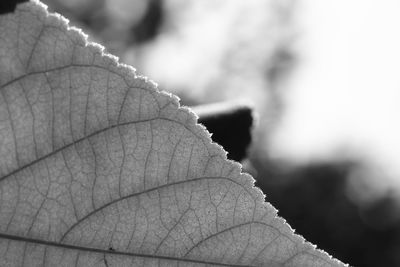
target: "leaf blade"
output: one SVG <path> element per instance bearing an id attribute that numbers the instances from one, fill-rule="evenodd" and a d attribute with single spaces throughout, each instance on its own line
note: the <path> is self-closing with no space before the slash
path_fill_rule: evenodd
<path id="1" fill-rule="evenodd" d="M 0 17 L 0 53 L 1 115 L 0 127 L 4 145 L 0 151 L 0 183 L 1 195 L 0 218 L 0 245 L 5 261 L 12 266 L 23 266 L 25 261 L 33 264 L 96 265 L 101 263 L 109 266 L 140 265 L 150 266 L 159 264 L 174 265 L 184 264 L 226 266 L 308 266 L 330 266 L 341 265 L 296 236 L 285 222 L 276 216 L 276 210 L 264 201 L 264 196 L 254 185 L 254 180 L 248 175 L 241 173 L 240 165 L 226 159 L 226 153 L 210 140 L 210 136 L 196 121 L 196 117 L 190 110 L 180 107 L 176 97 L 159 91 L 154 83 L 136 75 L 131 67 L 118 63 L 116 58 L 104 53 L 101 46 L 87 43 L 86 38 L 80 31 L 69 27 L 66 20 L 57 15 L 49 14 L 41 3 L 32 2 L 18 6 L 15 14 Z"/>

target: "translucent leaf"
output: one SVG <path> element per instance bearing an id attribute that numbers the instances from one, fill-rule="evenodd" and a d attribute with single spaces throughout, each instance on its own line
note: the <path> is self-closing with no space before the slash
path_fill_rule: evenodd
<path id="1" fill-rule="evenodd" d="M 15 12 L 0 17 L 0 266 L 339 266 L 343 265 L 294 234 L 291 228 L 276 215 L 276 210 L 264 201 L 264 194 L 254 186 L 254 180 L 248 175 L 241 173 L 240 165 L 226 159 L 226 153 L 217 145 L 212 143 L 207 131 L 196 123 L 196 117 L 190 110 L 180 107 L 176 97 L 158 90 L 154 83 L 136 75 L 131 67 L 118 63 L 116 58 L 103 53 L 102 46 L 87 43 L 86 38 L 78 29 L 70 28 L 61 16 L 48 13 L 43 5 L 37 2 L 20 4 Z"/>

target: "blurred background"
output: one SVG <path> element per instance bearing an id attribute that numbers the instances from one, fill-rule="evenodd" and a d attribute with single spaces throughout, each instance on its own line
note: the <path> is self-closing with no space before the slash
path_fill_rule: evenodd
<path id="1" fill-rule="evenodd" d="M 103 44 L 109 52 L 120 57 L 120 61 L 134 66 L 138 72 L 158 82 L 160 88 L 177 94 L 181 99 L 181 104 L 190 106 L 225 101 L 245 103 L 253 107 L 257 118 L 253 133 L 253 140 L 244 163 L 245 169 L 253 175 L 269 201 L 298 233 L 339 259 L 354 266 L 400 266 L 400 99 L 400 78 L 399 72 L 400 52 L 400 2 L 393 0 L 374 1 L 370 0 L 318 0 L 200 0 L 44 0 L 51 10 L 70 18 L 72 25 L 82 28 L 90 35 L 90 40 Z"/>

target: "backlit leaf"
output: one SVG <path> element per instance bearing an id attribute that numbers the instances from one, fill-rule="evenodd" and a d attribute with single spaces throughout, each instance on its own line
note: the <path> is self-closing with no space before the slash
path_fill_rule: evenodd
<path id="1" fill-rule="evenodd" d="M 180 107 L 175 96 L 159 91 L 154 83 L 136 75 L 131 67 L 118 63 L 116 58 L 103 53 L 102 46 L 88 43 L 82 32 L 67 25 L 67 21 L 59 15 L 49 14 L 43 5 L 37 2 L 20 4 L 15 12 L 0 16 L 0 266 L 344 266 L 296 235 L 284 221 L 276 216 L 276 210 L 265 201 L 262 192 L 253 186 L 254 180 L 248 175 L 241 173 L 240 165 L 226 159 L 226 153 L 217 145 L 212 143 L 207 131 L 196 123 L 196 117 L 190 110 Z"/>

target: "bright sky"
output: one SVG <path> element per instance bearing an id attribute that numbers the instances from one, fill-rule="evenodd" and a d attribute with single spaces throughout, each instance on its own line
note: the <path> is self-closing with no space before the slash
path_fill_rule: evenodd
<path id="1" fill-rule="evenodd" d="M 400 1 L 396 0 L 373 1 L 369 0 L 301 0 L 298 5 L 300 9 L 298 19 L 302 37 L 299 43 L 300 62 L 286 93 L 286 102 L 287 112 L 272 142 L 276 157 L 289 158 L 295 162 L 301 162 L 317 159 L 335 157 L 339 158 L 344 156 L 343 149 L 354 155 L 360 155 L 385 172 L 400 186 L 400 14 Z"/>

